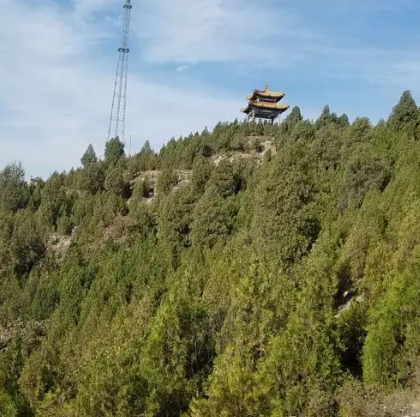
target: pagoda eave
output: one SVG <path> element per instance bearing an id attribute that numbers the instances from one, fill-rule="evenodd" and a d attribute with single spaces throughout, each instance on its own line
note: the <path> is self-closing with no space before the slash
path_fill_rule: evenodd
<path id="1" fill-rule="evenodd" d="M 277 117 L 289 109 L 287 108 L 275 109 L 271 109 L 257 108 L 255 107 L 250 109 L 248 108 L 240 110 L 243 111 L 241 112 L 248 114 L 246 115 L 251 115 L 256 118 L 272 119 L 276 119 Z"/>
<path id="2" fill-rule="evenodd" d="M 278 93 L 274 92 L 266 91 L 255 90 L 251 96 L 247 97 L 248 102 L 249 101 L 254 101 L 260 99 L 264 100 L 265 99 L 272 101 L 278 102 L 279 101 L 283 98 L 285 97 L 285 93 L 280 92 Z"/>
<path id="3" fill-rule="evenodd" d="M 264 111 L 283 112 L 289 109 L 290 106 L 286 104 L 280 104 L 264 102 L 249 102 L 247 107 L 241 110 L 241 111 L 245 113 L 249 113 L 253 111 L 253 110 L 258 111 Z"/>

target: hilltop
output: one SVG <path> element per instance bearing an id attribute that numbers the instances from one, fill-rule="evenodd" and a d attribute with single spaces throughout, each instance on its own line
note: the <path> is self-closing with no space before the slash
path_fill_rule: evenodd
<path id="1" fill-rule="evenodd" d="M 420 112 L 409 92 L 404 93 L 388 119 L 373 126 L 366 117 L 350 123 L 346 115 L 337 116 L 326 106 L 317 121 L 304 120 L 296 106 L 280 126 L 251 123 L 220 123 L 215 129 L 172 140 L 156 153 L 147 142 L 137 155 L 126 157 L 124 146 L 116 137 L 105 144 L 105 159 L 99 161 L 91 145 L 81 157 L 82 166 L 67 173 L 56 173 L 47 179 L 24 180 L 24 170 L 18 163 L 7 166 L 0 174 L 0 416 L 187 416 L 192 417 L 285 416 L 411 416 L 420 416 L 420 279 Z"/>

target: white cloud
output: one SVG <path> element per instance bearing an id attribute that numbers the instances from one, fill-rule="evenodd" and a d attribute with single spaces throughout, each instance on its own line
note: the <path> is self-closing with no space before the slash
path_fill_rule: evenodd
<path id="1" fill-rule="evenodd" d="M 189 67 L 189 65 L 180 65 L 175 69 L 179 72 L 182 72 L 188 69 Z"/>
<path id="2" fill-rule="evenodd" d="M 297 29 L 297 19 L 285 11 L 277 9 L 274 14 L 272 9 L 259 0 L 249 0 L 245 2 L 237 0 L 224 1 L 220 0 L 144 0 L 141 4 L 141 11 L 138 15 L 135 30 L 146 48 L 147 58 L 152 62 L 162 63 L 166 61 L 187 63 L 196 62 L 217 62 L 236 61 L 261 58 L 265 60 L 281 62 L 294 59 L 294 55 L 291 48 L 278 48 L 278 42 L 292 37 L 303 39 L 314 35 L 307 32 L 301 27 Z"/>
<path id="3" fill-rule="evenodd" d="M 403 44 L 397 48 L 378 48 L 367 41 L 360 41 L 362 33 L 350 38 L 340 33 L 339 21 L 331 21 L 331 28 L 324 24 L 321 28 L 317 20 L 320 3 L 313 0 L 304 0 L 298 6 L 285 1 L 249 0 L 245 2 L 237 0 L 143 0 L 139 6 L 142 10 L 137 14 L 134 30 L 141 42 L 141 47 L 147 59 L 154 64 L 178 63 L 183 70 L 185 64 L 216 62 L 244 63 L 251 70 L 266 68 L 296 71 L 306 76 L 313 73 L 340 78 L 363 78 L 369 82 L 390 83 L 400 88 L 407 79 L 414 81 L 418 76 L 419 66 L 409 64 L 420 59 L 420 53 L 408 50 Z M 378 17 L 383 12 L 409 12 L 415 8 L 420 8 L 417 0 L 403 0 L 397 4 L 394 0 L 373 0 L 356 2 L 348 0 L 328 0 L 322 10 L 323 14 L 338 14 L 345 24 L 368 13 L 375 13 Z"/>
<path id="4" fill-rule="evenodd" d="M 81 17 L 90 17 L 96 13 L 97 11 L 106 10 L 116 9 L 118 6 L 122 6 L 122 2 L 119 0 L 71 0 L 71 1 L 75 14 Z"/>

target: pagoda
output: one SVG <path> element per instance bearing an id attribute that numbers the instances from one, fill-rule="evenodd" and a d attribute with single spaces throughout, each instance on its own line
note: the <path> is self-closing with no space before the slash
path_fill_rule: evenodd
<path id="1" fill-rule="evenodd" d="M 286 95 L 282 92 L 273 92 L 268 90 L 268 86 L 266 85 L 264 90 L 254 90 L 251 96 L 247 97 L 248 103 L 247 107 L 241 109 L 241 111 L 247 115 L 247 120 L 255 121 L 255 119 L 269 119 L 273 125 L 275 118 L 280 119 L 281 114 L 288 110 L 290 106 L 286 104 L 282 104 L 278 102 Z"/>

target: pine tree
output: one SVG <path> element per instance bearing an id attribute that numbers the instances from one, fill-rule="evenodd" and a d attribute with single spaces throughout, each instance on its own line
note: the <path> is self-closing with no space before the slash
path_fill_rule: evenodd
<path id="1" fill-rule="evenodd" d="M 153 152 L 150 144 L 149 140 L 146 140 L 146 141 L 143 146 L 141 150 L 141 153 L 150 154 L 148 153 Z"/>
<path id="2" fill-rule="evenodd" d="M 89 164 L 96 163 L 98 160 L 92 144 L 89 144 L 88 148 L 87 149 L 81 159 L 81 162 L 83 167 L 87 167 Z"/>
<path id="3" fill-rule="evenodd" d="M 280 132 L 282 136 L 286 134 L 290 134 L 290 133 L 299 122 L 303 120 L 303 119 L 300 108 L 296 105 L 291 111 L 287 117 L 286 117 L 281 125 Z"/>
<path id="4" fill-rule="evenodd" d="M 292 129 L 296 123 L 303 120 L 303 119 L 300 108 L 297 106 L 295 106 L 287 117 L 286 120 Z"/>
<path id="5" fill-rule="evenodd" d="M 25 172 L 20 163 L 14 163 L 7 166 L 0 174 L 0 209 L 13 212 L 25 207 L 29 199 L 29 193 L 24 180 Z"/>
<path id="6" fill-rule="evenodd" d="M 388 120 L 388 124 L 392 129 L 397 130 L 403 130 L 411 134 L 415 132 L 419 124 L 419 111 L 410 91 L 406 90 L 403 93 L 398 104 L 394 107 L 392 112 Z"/>
<path id="7" fill-rule="evenodd" d="M 315 124 L 315 128 L 318 129 L 334 121 L 334 114 L 331 114 L 330 107 L 328 105 L 324 106 L 324 107 L 320 116 L 317 120 Z"/>
<path id="8" fill-rule="evenodd" d="M 128 186 L 123 177 L 121 168 L 119 166 L 115 166 L 109 170 L 106 176 L 105 181 L 105 189 L 110 192 L 120 197 L 126 197 L 128 190 Z"/>
<path id="9" fill-rule="evenodd" d="M 94 164 L 88 164 L 84 170 L 80 174 L 79 180 L 78 184 L 81 190 L 85 191 L 91 194 L 95 194 L 103 190 L 104 186 L 105 175 L 103 163 L 98 163 Z"/>
<path id="10" fill-rule="evenodd" d="M 337 122 L 339 126 L 345 128 L 349 126 L 350 124 L 348 116 L 345 113 L 338 117 Z"/>
<path id="11" fill-rule="evenodd" d="M 125 145 L 120 141 L 118 137 L 110 139 L 107 143 L 106 141 L 105 150 L 105 162 L 108 164 L 116 164 L 119 160 L 119 159 L 125 155 L 124 149 Z"/>

